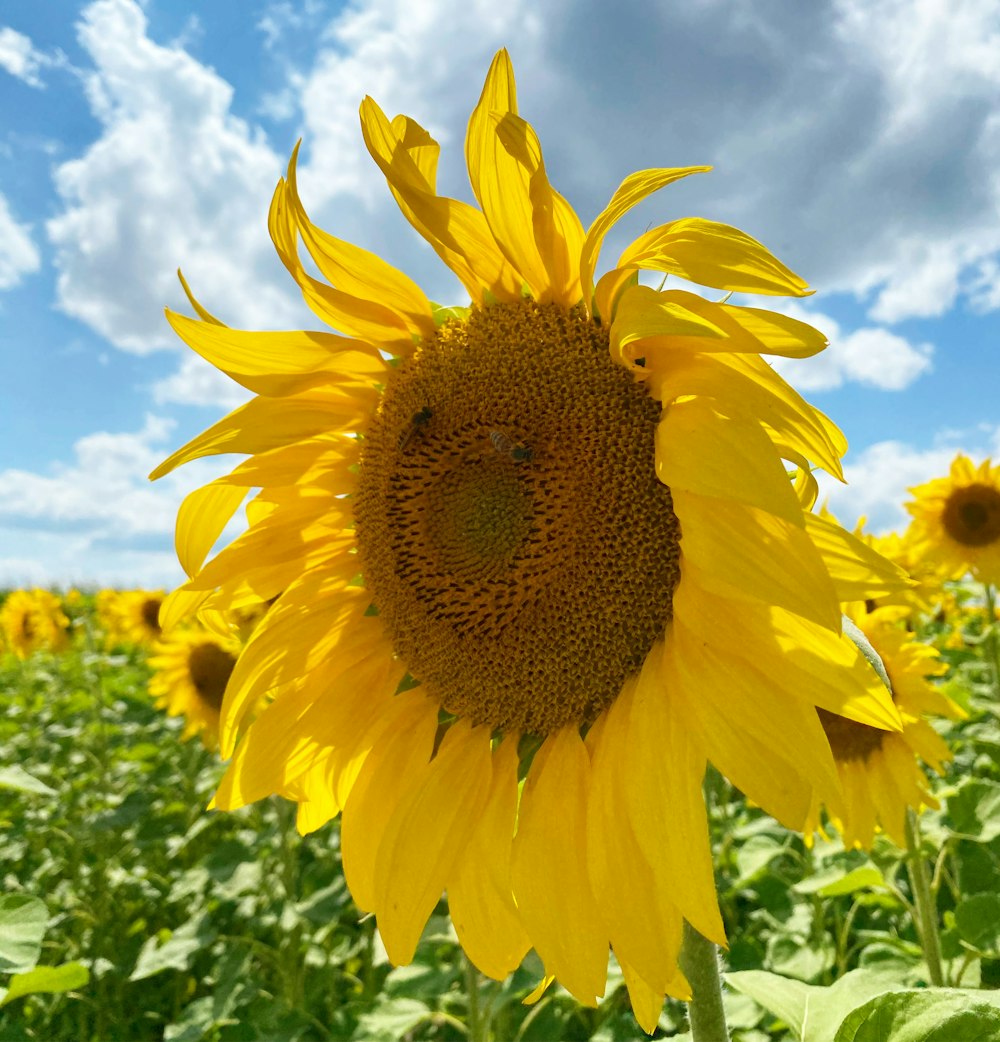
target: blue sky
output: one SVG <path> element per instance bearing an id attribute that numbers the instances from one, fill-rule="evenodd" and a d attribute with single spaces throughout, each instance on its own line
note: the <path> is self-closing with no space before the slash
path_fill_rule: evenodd
<path id="1" fill-rule="evenodd" d="M 165 325 L 163 306 L 184 307 L 174 272 L 180 265 L 205 304 L 230 324 L 247 328 L 316 328 L 266 239 L 266 205 L 297 138 L 303 138 L 300 184 L 313 218 L 336 234 L 384 254 L 444 303 L 464 302 L 457 284 L 403 220 L 361 142 L 356 107 L 367 92 L 389 112 L 414 115 L 443 143 L 440 190 L 469 199 L 462 163 L 464 127 L 493 52 L 507 45 L 517 71 L 521 111 L 539 130 L 550 177 L 588 223 L 623 177 L 641 167 L 715 164 L 714 173 L 667 188 L 630 216 L 604 250 L 606 263 L 641 229 L 676 217 L 696 215 L 734 223 L 763 241 L 816 288 L 816 295 L 788 306 L 827 332 L 832 345 L 819 359 L 785 364 L 784 375 L 842 426 L 850 442 L 846 487 L 827 485 L 831 505 L 846 524 L 865 513 L 876 530 L 901 526 L 906 487 L 943 473 L 955 452 L 1000 456 L 1000 176 L 1000 9 L 993 0 L 816 0 L 661 2 L 435 0 L 328 2 L 112 0 L 12 0 L 0 13 L 0 583 L 172 585 L 182 578 L 171 548 L 175 508 L 186 491 L 222 471 L 220 462 L 203 461 L 153 486 L 144 477 L 160 458 L 243 399 L 241 392 L 184 350 Z"/>

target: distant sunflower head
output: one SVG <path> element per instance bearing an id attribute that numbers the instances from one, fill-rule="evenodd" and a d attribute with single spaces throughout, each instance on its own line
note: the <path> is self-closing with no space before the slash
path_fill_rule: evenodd
<path id="1" fill-rule="evenodd" d="M 916 498 L 905 505 L 913 518 L 908 536 L 919 553 L 949 569 L 961 573 L 970 572 L 983 583 L 1000 584 L 1000 466 L 992 466 L 989 458 L 976 466 L 966 456 L 959 454 L 953 462 L 948 477 L 936 479 L 910 490 Z"/>
<path id="2" fill-rule="evenodd" d="M 3 634 L 6 647 L 19 658 L 24 659 L 37 650 L 56 652 L 63 650 L 68 643 L 69 620 L 62 610 L 60 599 L 55 595 L 43 589 L 16 590 L 9 594 L 0 607 L 0 630 Z"/>
<path id="3" fill-rule="evenodd" d="M 684 919 L 708 937 L 723 941 L 700 785 L 708 760 L 782 822 L 801 825 L 813 787 L 837 805 L 840 785 L 816 706 L 876 728 L 900 729 L 899 712 L 841 626 L 839 601 L 885 596 L 906 587 L 902 572 L 834 523 L 804 510 L 787 467 L 808 487 L 814 465 L 840 476 L 843 434 L 792 390 L 760 355 L 812 356 L 826 345 L 818 330 L 779 313 L 728 303 L 729 292 L 806 296 L 806 284 L 745 232 L 697 217 L 674 220 L 643 233 L 599 279 L 594 274 L 606 232 L 648 194 L 708 167 L 649 169 L 628 176 L 587 230 L 549 180 L 536 132 L 519 114 L 511 61 L 500 51 L 469 122 L 465 151 L 475 205 L 436 193 L 437 142 L 410 117 L 388 118 L 370 97 L 361 104 L 362 135 L 404 215 L 467 289 L 469 306 L 435 306 L 405 274 L 312 224 L 297 191 L 295 155 L 273 198 L 268 225 L 279 256 L 316 315 L 339 332 L 247 332 L 226 327 L 188 293 L 197 320 L 168 312 L 169 323 L 190 346 L 256 396 L 170 457 L 153 475 L 212 452 L 246 453 L 245 463 L 184 500 L 178 519 L 178 555 L 190 579 L 167 600 L 165 618 L 277 598 L 239 656 L 222 707 L 222 749 L 234 758 L 214 801 L 228 810 L 277 791 L 299 803 L 299 828 L 309 832 L 342 811 L 345 876 L 360 907 L 375 912 L 391 960 L 407 963 L 444 889 L 460 941 L 482 972 L 502 979 L 534 946 L 549 973 L 587 1004 L 604 992 L 610 947 L 622 965 L 639 1021 L 652 1031 L 664 994 L 689 994 L 677 961 Z M 251 488 L 246 531 L 207 562 L 207 554 Z M 639 282 L 645 270 L 709 288 L 718 301 L 680 286 L 656 290 Z M 267 704 L 247 728 L 249 710 Z"/>
<path id="4" fill-rule="evenodd" d="M 156 643 L 149 663 L 153 671 L 149 686 L 150 694 L 155 697 L 157 706 L 172 716 L 181 716 L 185 718 L 184 739 L 198 734 L 207 748 L 217 747 L 220 713 L 227 684 L 233 671 L 240 648 L 238 640 L 224 638 L 200 628 L 175 630 Z"/>
<path id="5" fill-rule="evenodd" d="M 844 799 L 841 811 L 831 815 L 847 846 L 870 847 L 877 831 L 884 831 L 897 845 L 906 847 L 905 824 L 907 808 L 938 807 L 921 762 L 939 774 L 953 754 L 926 718 L 932 715 L 958 719 L 966 715 L 933 681 L 948 671 L 936 649 L 915 639 L 900 622 L 904 612 L 892 607 L 865 608 L 859 604 L 851 609 L 851 616 L 882 659 L 902 723 L 901 732 L 880 730 L 820 708 L 818 712 L 843 784 Z M 819 828 L 821 800 L 815 798 L 805 829 L 808 835 Z"/>

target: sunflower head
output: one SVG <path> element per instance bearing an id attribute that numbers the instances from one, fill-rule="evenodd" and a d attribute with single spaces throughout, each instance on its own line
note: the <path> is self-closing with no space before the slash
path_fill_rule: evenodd
<path id="1" fill-rule="evenodd" d="M 1000 466 L 993 466 L 988 458 L 976 466 L 966 456 L 959 454 L 952 463 L 949 475 L 911 489 L 915 498 L 905 505 L 913 518 L 907 537 L 918 554 L 958 575 L 969 572 L 985 583 L 1000 584 Z"/>
<path id="2" fill-rule="evenodd" d="M 234 758 L 214 801 L 228 810 L 277 791 L 299 803 L 299 828 L 308 832 L 343 811 L 342 844 L 346 879 L 360 907 L 376 912 L 390 959 L 407 963 L 444 889 L 461 944 L 484 973 L 503 978 L 533 946 L 547 969 L 584 1003 L 597 1002 L 614 948 L 642 1023 L 652 1032 L 664 994 L 689 994 L 677 961 L 683 921 L 723 942 L 700 784 L 709 760 L 759 804 L 794 828 L 806 817 L 812 788 L 836 803 L 840 784 L 816 707 L 878 729 L 900 729 L 900 714 L 858 650 L 841 632 L 840 601 L 884 597 L 905 588 L 903 573 L 837 525 L 802 508 L 814 465 L 840 477 L 844 435 L 784 382 L 761 354 L 808 357 L 826 346 L 817 329 L 776 312 L 729 303 L 729 293 L 805 296 L 809 287 L 756 240 L 732 226 L 686 216 L 649 229 L 597 279 L 601 244 L 616 221 L 653 192 L 708 167 L 649 169 L 628 176 L 587 229 L 550 182 L 536 131 L 519 114 L 512 65 L 500 51 L 469 121 L 465 152 L 475 205 L 436 192 L 437 142 L 412 118 L 386 116 L 370 97 L 361 102 L 362 133 L 403 214 L 468 290 L 469 306 L 439 308 L 403 273 L 313 224 L 298 193 L 295 154 L 273 197 L 268 225 L 279 256 L 318 318 L 339 332 L 250 332 L 226 327 L 189 294 L 197 320 L 168 312 L 170 324 L 189 345 L 256 396 L 171 456 L 153 475 L 212 452 L 246 453 L 234 472 L 189 495 L 178 514 L 178 555 L 190 579 L 167 599 L 163 619 L 277 598 L 239 655 L 221 707 L 222 750 Z M 251 488 L 246 532 L 206 562 L 207 554 Z M 681 282 L 655 291 L 639 279 L 648 270 Z M 244 720 L 264 706 L 236 744 Z"/>
<path id="3" fill-rule="evenodd" d="M 184 739 L 198 734 L 208 749 L 218 746 L 220 708 L 240 649 L 238 641 L 221 637 L 202 628 L 198 627 L 172 631 L 154 644 L 154 654 L 148 659 L 153 672 L 149 685 L 150 694 L 154 696 L 157 706 L 172 716 L 181 716 L 185 718 Z"/>
<path id="4" fill-rule="evenodd" d="M 0 607 L 0 630 L 4 635 L 6 647 L 19 658 L 24 659 L 34 652 L 40 650 L 56 652 L 63 650 L 68 645 L 69 620 L 62 610 L 60 599 L 55 595 L 43 589 L 15 590 L 5 599 Z"/>

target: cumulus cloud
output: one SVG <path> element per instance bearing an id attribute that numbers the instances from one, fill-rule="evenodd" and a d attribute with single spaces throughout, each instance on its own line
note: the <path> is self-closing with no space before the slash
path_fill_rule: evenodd
<path id="1" fill-rule="evenodd" d="M 846 485 L 820 474 L 821 497 L 828 497 L 831 509 L 845 525 L 852 526 L 861 516 L 868 519 L 868 529 L 875 532 L 902 531 L 910 521 L 903 504 L 912 498 L 907 489 L 948 473 L 953 458 L 961 451 L 978 462 L 984 458 L 1000 456 L 1000 426 L 973 431 L 953 431 L 942 434 L 930 448 L 922 448 L 893 440 L 881 441 L 848 456 L 844 470 Z"/>
<path id="2" fill-rule="evenodd" d="M 178 45 L 163 46 L 148 38 L 144 11 L 131 0 L 98 0 L 85 8 L 78 30 L 80 42 L 94 64 L 85 81 L 90 107 L 103 126 L 101 136 L 79 157 L 56 167 L 55 184 L 65 208 L 46 225 L 56 251 L 59 305 L 119 347 L 140 353 L 177 343 L 162 318 L 162 305 L 182 302 L 174 271 L 180 263 L 196 291 L 212 309 L 250 327 L 273 328 L 301 322 L 299 305 L 288 289 L 266 233 L 266 211 L 283 164 L 259 131 L 231 113 L 232 88 L 211 69 L 197 62 Z"/>
<path id="3" fill-rule="evenodd" d="M 37 50 L 29 37 L 9 27 L 0 27 L 0 67 L 30 86 L 38 89 L 45 87 L 40 75 L 41 69 L 50 63 L 50 59 L 43 53 Z"/>
<path id="4" fill-rule="evenodd" d="M 97 432 L 84 436 L 75 443 L 73 463 L 57 463 L 47 475 L 12 468 L 0 471 L 0 522 L 9 526 L 24 525 L 41 529 L 87 531 L 94 538 L 127 538 L 152 535 L 161 536 L 172 533 L 176 511 L 181 498 L 218 469 L 192 464 L 152 485 L 146 477 L 167 453 L 172 421 L 151 414 L 140 431 L 124 433 Z"/>
<path id="5" fill-rule="evenodd" d="M 881 327 L 863 327 L 848 333 L 830 316 L 791 304 L 781 310 L 821 329 L 829 338 L 829 345 L 821 354 L 805 360 L 778 358 L 770 359 L 773 365 L 797 388 L 804 391 L 836 389 L 848 381 L 887 391 L 902 391 L 932 369 L 933 346 L 928 343 L 913 344 L 903 337 Z"/>
<path id="6" fill-rule="evenodd" d="M 0 193 L 0 290 L 10 289 L 20 283 L 24 275 L 37 271 L 40 266 L 40 254 L 32 238 L 28 227 L 17 222 L 12 215 L 5 197 Z"/>

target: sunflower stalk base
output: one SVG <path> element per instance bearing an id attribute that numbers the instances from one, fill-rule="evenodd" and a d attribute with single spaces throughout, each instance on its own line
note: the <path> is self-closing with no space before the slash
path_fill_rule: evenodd
<path id="1" fill-rule="evenodd" d="M 718 950 L 715 944 L 708 940 L 685 921 L 683 945 L 680 956 L 680 965 L 691 987 L 692 997 L 688 1004 L 689 1021 L 693 1042 L 729 1042 L 729 1034 L 722 999 L 722 991 Z"/>
<path id="2" fill-rule="evenodd" d="M 908 808 L 906 820 L 906 833 L 909 872 L 918 919 L 916 924 L 931 983 L 938 988 L 944 985 L 937 921 L 936 904 L 931 888 L 927 864 L 920 849 L 920 838 L 919 823 L 916 813 Z"/>

